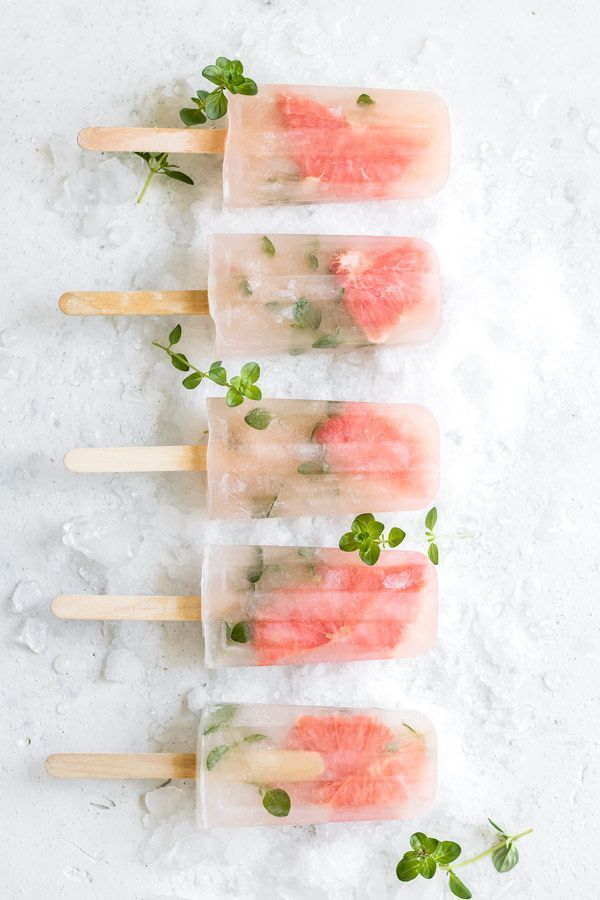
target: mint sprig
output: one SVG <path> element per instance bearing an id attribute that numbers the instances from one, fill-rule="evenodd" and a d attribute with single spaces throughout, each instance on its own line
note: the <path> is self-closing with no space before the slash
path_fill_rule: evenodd
<path id="1" fill-rule="evenodd" d="M 183 386 L 188 389 L 193 389 L 199 386 L 205 378 L 220 386 L 227 387 L 226 402 L 229 407 L 236 407 L 243 403 L 245 397 L 256 401 L 262 399 L 262 393 L 257 384 L 260 373 L 260 366 L 255 362 L 249 362 L 242 366 L 240 374 L 228 379 L 227 373 L 220 360 L 212 363 L 207 371 L 203 371 L 191 363 L 185 355 L 172 349 L 181 340 L 182 332 L 181 324 L 173 328 L 168 337 L 168 346 L 153 340 L 152 345 L 164 350 L 170 358 L 173 366 L 180 371 L 190 373 L 182 381 Z M 270 419 L 270 414 L 264 410 L 254 410 L 255 415 L 248 414 L 244 419 L 249 426 L 262 430 L 268 426 Z"/>
<path id="2" fill-rule="evenodd" d="M 436 524 L 438 515 L 436 507 L 432 507 L 426 514 L 425 523 L 425 535 L 429 543 L 428 552 L 428 557 L 434 565 L 437 565 L 439 561 L 439 552 L 435 537 L 433 530 Z"/>
<path id="3" fill-rule="evenodd" d="M 493 865 L 499 873 L 508 872 L 517 865 L 519 858 L 516 842 L 533 831 L 531 828 L 512 836 L 489 819 L 488 820 L 501 837 L 494 845 L 481 853 L 461 862 L 454 866 L 452 864 L 458 859 L 462 852 L 460 845 L 453 841 L 442 841 L 428 836 L 421 832 L 414 833 L 410 838 L 411 849 L 405 853 L 396 868 L 396 875 L 401 882 L 409 882 L 420 876 L 431 880 L 438 870 L 447 875 L 449 891 L 455 896 L 464 900 L 471 900 L 472 892 L 454 871 L 467 866 L 491 855 Z"/>
<path id="4" fill-rule="evenodd" d="M 163 153 L 135 152 L 135 154 L 144 160 L 148 166 L 149 172 L 139 195 L 136 201 L 137 204 L 141 203 L 153 177 L 156 175 L 163 175 L 167 177 L 190 185 L 194 184 L 192 178 L 179 170 L 179 166 L 169 161 L 167 153 Z"/>
<path id="5" fill-rule="evenodd" d="M 398 546 L 405 538 L 405 532 L 397 527 L 392 527 L 386 539 L 383 533 L 385 528 L 384 524 L 376 521 L 372 513 L 365 513 L 356 517 L 351 526 L 351 530 L 343 535 L 339 542 L 340 549 L 347 552 L 352 552 L 358 550 L 360 559 L 367 565 L 373 565 L 379 560 L 381 549 L 387 546 L 393 548 Z"/>
<path id="6" fill-rule="evenodd" d="M 195 107 L 180 109 L 180 118 L 187 127 L 203 124 L 208 120 L 216 120 L 223 117 L 227 112 L 228 106 L 227 91 L 232 94 L 253 95 L 257 94 L 258 88 L 256 82 L 243 74 L 243 64 L 238 60 L 230 60 L 225 57 L 218 57 L 214 65 L 209 65 L 203 69 L 202 76 L 217 86 L 212 91 L 198 90 L 195 97 L 190 98 Z"/>

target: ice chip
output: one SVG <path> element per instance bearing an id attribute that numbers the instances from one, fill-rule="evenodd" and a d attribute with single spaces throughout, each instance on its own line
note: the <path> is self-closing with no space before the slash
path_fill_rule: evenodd
<path id="1" fill-rule="evenodd" d="M 110 651 L 104 663 L 103 676 L 105 680 L 118 683 L 128 683 L 142 680 L 145 676 L 145 668 L 140 658 L 132 651 L 126 648 L 117 648 Z"/>
<path id="2" fill-rule="evenodd" d="M 31 617 L 27 617 L 16 639 L 20 643 L 27 647 L 34 653 L 39 654 L 44 652 L 47 646 L 48 638 L 48 625 L 39 619 Z"/>
<path id="3" fill-rule="evenodd" d="M 140 517 L 133 513 L 122 513 L 110 511 L 93 515 L 80 517 L 64 525 L 63 543 L 74 548 L 89 558 L 107 566 L 120 567 L 125 565 L 138 554 L 143 538 Z"/>
<path id="4" fill-rule="evenodd" d="M 144 799 L 146 807 L 151 814 L 158 818 L 167 818 L 179 812 L 185 805 L 186 798 L 183 790 L 173 785 L 168 785 L 163 787 L 153 790 L 145 794 Z"/>
<path id="5" fill-rule="evenodd" d="M 27 579 L 23 579 L 16 586 L 10 599 L 10 606 L 12 610 L 17 613 L 22 613 L 26 612 L 40 604 L 43 598 L 42 590 L 38 582 Z"/>

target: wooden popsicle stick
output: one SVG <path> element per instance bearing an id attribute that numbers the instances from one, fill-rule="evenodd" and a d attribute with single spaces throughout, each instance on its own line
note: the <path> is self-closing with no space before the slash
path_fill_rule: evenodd
<path id="1" fill-rule="evenodd" d="M 59 308 L 67 315 L 87 316 L 94 315 L 209 315 L 208 294 L 207 290 L 188 290 L 186 291 L 148 291 L 114 292 L 70 291 L 63 294 L 59 300 Z"/>
<path id="2" fill-rule="evenodd" d="M 196 778 L 196 755 L 180 753 L 151 753 L 129 754 L 97 753 L 67 753 L 50 755 L 46 761 L 46 770 L 50 776 L 61 778 L 134 779 L 147 779 Z"/>
<path id="3" fill-rule="evenodd" d="M 152 447 L 75 448 L 66 453 L 64 459 L 65 468 L 75 472 L 86 473 L 200 471 L 206 471 L 206 461 L 207 447 L 202 445 L 190 446 L 165 446 Z"/>
<path id="4" fill-rule="evenodd" d="M 184 596 L 144 595 L 133 596 L 119 595 L 60 595 L 52 601 L 52 611 L 57 617 L 65 619 L 93 620 L 166 621 L 201 621 L 201 597 L 197 595 Z"/>
<path id="5" fill-rule="evenodd" d="M 78 134 L 78 143 L 81 148 L 94 151 L 131 151 L 135 152 L 224 154 L 227 129 L 160 128 L 119 127 L 86 127 Z"/>

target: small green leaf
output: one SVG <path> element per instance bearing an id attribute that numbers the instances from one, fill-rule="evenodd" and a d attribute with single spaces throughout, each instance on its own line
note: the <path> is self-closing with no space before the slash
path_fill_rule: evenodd
<path id="1" fill-rule="evenodd" d="M 217 65 L 209 65 L 202 70 L 203 77 L 215 84 L 220 85 L 223 80 L 222 69 Z"/>
<path id="2" fill-rule="evenodd" d="M 434 859 L 429 856 L 422 859 L 420 872 L 421 876 L 427 879 L 431 879 L 435 874 L 437 869 L 437 865 Z"/>
<path id="3" fill-rule="evenodd" d="M 260 733 L 254 733 L 242 738 L 242 742 L 251 743 L 260 742 L 258 741 L 268 740 L 268 736 Z"/>
<path id="4" fill-rule="evenodd" d="M 346 532 L 340 539 L 339 544 L 339 548 L 344 551 L 349 552 L 354 551 L 358 549 L 358 545 L 352 532 Z"/>
<path id="5" fill-rule="evenodd" d="M 380 537 L 384 530 L 384 525 L 380 522 L 374 521 L 369 524 L 368 529 L 369 534 L 371 538 L 375 539 Z"/>
<path id="6" fill-rule="evenodd" d="M 202 106 L 205 99 L 209 94 L 209 92 L 205 90 L 198 90 L 196 93 L 197 100 L 194 98 L 192 98 L 194 102 L 198 102 L 198 100 L 202 103 Z"/>
<path id="7" fill-rule="evenodd" d="M 441 841 L 431 857 L 440 865 L 449 865 L 459 857 L 462 851 L 460 845 L 455 842 L 449 841 Z"/>
<path id="8" fill-rule="evenodd" d="M 266 255 L 270 256 L 274 256 L 276 252 L 275 246 L 268 236 L 263 235 L 261 239 L 261 246 L 262 250 Z"/>
<path id="9" fill-rule="evenodd" d="M 256 385 L 251 384 L 243 383 L 240 389 L 244 396 L 251 400 L 258 401 L 262 399 L 262 392 L 260 388 Z"/>
<path id="10" fill-rule="evenodd" d="M 231 385 L 237 390 L 239 390 L 241 386 L 241 382 L 242 382 L 241 376 L 235 376 L 231 378 Z"/>
<path id="11" fill-rule="evenodd" d="M 378 560 L 380 556 L 380 545 L 372 541 L 371 543 L 365 544 L 359 547 L 359 557 L 364 563 L 370 566 L 374 565 Z"/>
<path id="12" fill-rule="evenodd" d="M 170 347 L 178 343 L 181 337 L 182 333 L 182 328 L 180 324 L 177 324 L 170 333 L 168 339 Z"/>
<path id="13" fill-rule="evenodd" d="M 230 749 L 229 745 L 221 744 L 212 749 L 209 753 L 206 760 L 206 767 L 210 772 Z"/>
<path id="14" fill-rule="evenodd" d="M 367 94 L 363 93 L 358 96 L 357 101 L 356 101 L 358 105 L 371 105 L 376 102 Z"/>
<path id="15" fill-rule="evenodd" d="M 240 405 L 243 401 L 243 397 L 239 390 L 234 387 L 230 387 L 226 395 L 226 403 L 228 407 L 235 407 Z"/>
<path id="16" fill-rule="evenodd" d="M 165 175 L 170 178 L 190 185 L 194 185 L 194 182 L 191 177 L 186 174 L 182 172 L 169 170 L 164 172 Z"/>
<path id="17" fill-rule="evenodd" d="M 439 553 L 438 548 L 436 544 L 432 543 L 428 549 L 428 556 L 430 560 L 434 565 L 438 565 L 439 559 Z"/>
<path id="18" fill-rule="evenodd" d="M 401 528 L 397 527 L 393 527 L 389 533 L 388 539 L 388 543 L 390 547 L 394 548 L 398 546 L 402 543 L 406 536 L 405 532 Z"/>
<path id="19" fill-rule="evenodd" d="M 329 466 L 325 463 L 313 462 L 307 462 L 300 464 L 297 468 L 297 473 L 304 475 L 318 475 L 327 474 L 329 470 Z"/>
<path id="20" fill-rule="evenodd" d="M 351 529 L 354 534 L 358 534 L 362 532 L 366 532 L 368 533 L 370 525 L 375 521 L 373 513 L 367 513 L 365 514 L 360 514 L 356 516 L 352 523 Z"/>
<path id="21" fill-rule="evenodd" d="M 420 831 L 411 835 L 410 840 L 410 844 L 413 850 L 417 852 L 429 854 L 434 853 L 440 843 L 437 839 L 429 837 Z"/>
<path id="22" fill-rule="evenodd" d="M 398 879 L 402 882 L 408 882 L 417 878 L 421 870 L 421 861 L 416 853 L 408 851 L 399 862 L 396 868 L 396 874 Z"/>
<path id="23" fill-rule="evenodd" d="M 226 724 L 233 718 L 236 710 L 236 704 L 221 704 L 214 707 L 209 724 L 202 734 L 207 735 L 213 733 Z"/>
<path id="24" fill-rule="evenodd" d="M 210 120 L 216 120 L 223 117 L 227 113 L 228 103 L 227 97 L 225 95 L 222 88 L 218 88 L 209 94 L 205 101 L 205 109 L 206 117 Z"/>
<path id="25" fill-rule="evenodd" d="M 427 513 L 425 520 L 425 525 L 428 530 L 433 530 L 437 521 L 437 511 L 436 507 L 432 507 Z"/>
<path id="26" fill-rule="evenodd" d="M 263 797 L 263 806 L 267 812 L 276 817 L 288 817 L 291 807 L 291 803 L 290 798 L 287 792 L 278 788 L 266 790 L 266 792 Z"/>
<path id="27" fill-rule="evenodd" d="M 505 873 L 513 869 L 519 863 L 519 852 L 517 846 L 509 841 L 502 846 L 497 848 L 492 855 L 492 861 L 494 866 L 499 873 Z"/>
<path id="28" fill-rule="evenodd" d="M 497 831 L 504 837 L 508 837 L 508 832 L 488 817 L 488 821 L 496 831 Z"/>
<path id="29" fill-rule="evenodd" d="M 329 334 L 323 335 L 312 344 L 312 347 L 316 349 L 331 348 L 335 348 L 339 346 L 342 341 L 341 336 L 341 329 L 338 327 L 335 332 Z"/>
<path id="30" fill-rule="evenodd" d="M 221 386 L 227 385 L 227 376 L 226 371 L 219 360 L 211 364 L 208 374 L 208 378 L 215 383 Z"/>
<path id="31" fill-rule="evenodd" d="M 253 384 L 257 381 L 260 376 L 260 369 L 259 365 L 255 362 L 249 362 L 244 365 L 241 370 L 241 378 Z"/>
<path id="32" fill-rule="evenodd" d="M 448 882 L 451 893 L 463 900 L 471 900 L 472 894 L 468 888 L 454 872 L 450 871 L 448 874 L 450 878 Z"/>
<path id="33" fill-rule="evenodd" d="M 250 624 L 247 622 L 238 622 L 232 627 L 230 636 L 232 641 L 243 644 L 249 642 L 252 637 L 252 632 Z"/>
<path id="34" fill-rule="evenodd" d="M 249 426 L 258 430 L 265 430 L 269 425 L 272 420 L 272 415 L 268 410 L 258 407 L 249 412 L 244 418 L 244 420 Z"/>
<path id="35" fill-rule="evenodd" d="M 182 108 L 179 114 L 182 121 L 186 126 L 190 127 L 201 124 L 206 123 L 206 116 L 201 108 Z"/>
<path id="36" fill-rule="evenodd" d="M 317 270 L 319 266 L 319 261 L 316 255 L 312 253 L 308 253 L 306 256 L 308 267 L 312 270 Z"/>
<path id="37" fill-rule="evenodd" d="M 316 331 L 320 325 L 322 316 L 321 311 L 304 297 L 301 297 L 294 303 L 293 310 L 294 327 L 301 328 L 307 328 Z"/>
<path id="38" fill-rule="evenodd" d="M 236 93 L 249 96 L 256 95 L 258 92 L 258 88 L 256 83 L 251 79 L 246 78 L 241 84 L 237 85 L 236 89 Z"/>
<path id="39" fill-rule="evenodd" d="M 193 372 L 184 378 L 182 382 L 183 386 L 188 389 L 194 389 L 202 382 L 203 378 L 203 374 L 199 372 Z"/>
<path id="40" fill-rule="evenodd" d="M 240 290 L 244 296 L 252 296 L 252 290 L 248 279 L 243 279 L 240 285 Z"/>
<path id="41" fill-rule="evenodd" d="M 174 367 L 179 370 L 185 372 L 189 371 L 190 367 L 187 359 L 184 354 L 179 353 L 171 354 L 171 362 Z"/>

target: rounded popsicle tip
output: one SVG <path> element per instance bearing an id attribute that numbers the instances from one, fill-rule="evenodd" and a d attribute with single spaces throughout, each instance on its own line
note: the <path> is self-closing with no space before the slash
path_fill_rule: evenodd
<path id="1" fill-rule="evenodd" d="M 81 149 L 94 149 L 94 142 L 93 138 L 96 131 L 95 127 L 86 127 L 80 131 L 77 137 L 77 143 Z"/>
<path id="2" fill-rule="evenodd" d="M 45 769 L 48 775 L 52 777 L 64 777 L 64 754 L 52 754 L 45 759 Z"/>
<path id="3" fill-rule="evenodd" d="M 68 595 L 59 595 L 51 600 L 51 609 L 54 615 L 59 618 L 68 618 L 67 611 L 67 605 L 70 598 Z"/>
<path id="4" fill-rule="evenodd" d="M 66 469 L 70 471 L 77 472 L 84 471 L 81 464 L 81 455 L 79 449 L 75 448 L 76 449 L 71 449 L 66 452 L 63 458 L 63 462 Z"/>
<path id="5" fill-rule="evenodd" d="M 64 293 L 60 296 L 58 304 L 59 308 L 64 314 L 68 315 L 72 314 L 73 310 L 73 303 L 74 293 L 69 291 Z"/>

